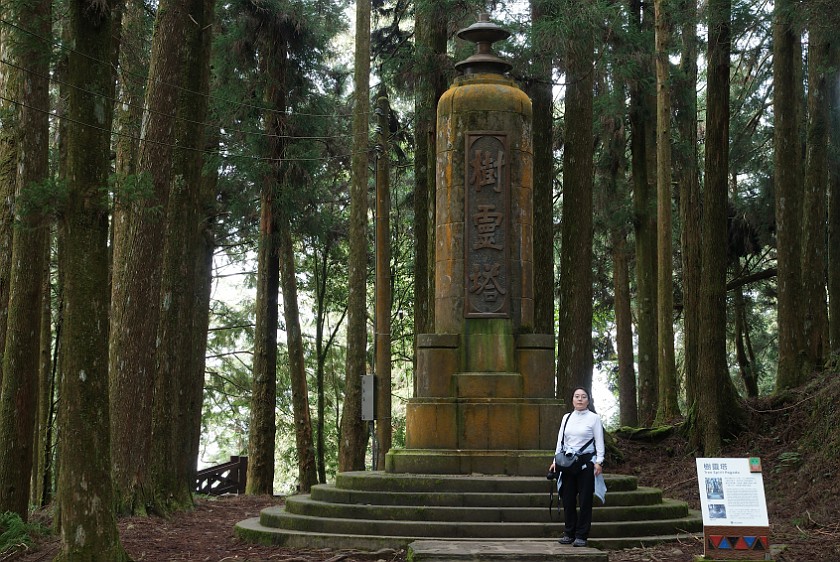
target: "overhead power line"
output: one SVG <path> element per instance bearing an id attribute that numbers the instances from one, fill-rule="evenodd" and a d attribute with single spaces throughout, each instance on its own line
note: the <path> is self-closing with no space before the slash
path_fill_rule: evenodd
<path id="1" fill-rule="evenodd" d="M 89 95 L 104 98 L 116 103 L 132 107 L 136 105 L 91 91 L 73 84 L 53 78 L 51 76 L 36 72 L 2 58 L 0 58 L 0 63 L 38 77 L 50 80 L 54 83 L 66 86 Z M 225 130 L 254 136 L 281 139 L 304 140 L 329 140 L 354 137 L 352 133 L 339 135 L 317 136 L 311 136 L 279 135 L 258 131 L 252 131 L 229 127 L 224 127 Z M 151 109 L 143 105 L 143 111 L 188 123 L 209 127 L 217 127 L 218 123 L 196 121 L 184 117 Z"/>
<path id="2" fill-rule="evenodd" d="M 189 89 L 176 84 L 163 83 L 180 91 L 214 100 L 216 100 L 231 104 L 237 107 L 245 107 L 271 113 L 278 113 L 287 115 L 307 117 L 353 117 L 356 112 L 344 113 L 317 113 L 295 112 L 288 110 L 283 111 L 260 105 L 239 101 Z M 66 52 L 71 52 L 83 57 L 97 64 L 113 68 L 113 64 L 91 56 L 82 52 L 66 46 L 57 39 L 44 37 L 5 19 L 0 18 L 0 24 L 10 27 Z M 120 72 L 140 79 L 145 83 L 146 75 L 130 71 L 120 67 Z M 364 115 L 371 115 L 368 110 Z"/>
<path id="3" fill-rule="evenodd" d="M 201 153 L 208 156 L 215 156 L 225 159 L 243 159 L 266 162 L 296 162 L 331 161 L 350 157 L 356 154 L 370 153 L 373 149 L 352 152 L 345 154 L 333 156 L 306 158 L 272 158 L 241 154 L 226 153 L 219 151 L 213 151 L 182 145 L 178 145 L 142 138 L 137 136 L 108 129 L 92 124 L 82 122 L 64 115 L 32 106 L 18 100 L 12 99 L 0 94 L 0 100 L 46 114 L 51 117 L 78 125 L 109 133 L 111 135 L 167 147 Z"/>

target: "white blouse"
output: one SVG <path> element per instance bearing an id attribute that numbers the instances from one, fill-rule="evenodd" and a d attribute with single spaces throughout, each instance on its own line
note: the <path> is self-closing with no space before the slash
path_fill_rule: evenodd
<path id="1" fill-rule="evenodd" d="M 589 410 L 580 411 L 576 410 L 564 416 L 564 421 L 569 418 L 565 423 L 565 438 L 563 438 L 563 421 L 558 435 L 555 453 L 561 452 L 561 440 L 565 443 L 566 448 L 575 450 L 579 453 L 587 453 L 594 452 L 593 463 L 603 464 L 605 452 L 603 425 L 599 416 Z M 583 446 L 592 438 L 595 442 L 582 451 L 578 449 Z"/>

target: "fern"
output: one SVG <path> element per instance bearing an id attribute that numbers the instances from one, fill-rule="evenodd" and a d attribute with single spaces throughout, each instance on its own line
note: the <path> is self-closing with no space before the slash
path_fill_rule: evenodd
<path id="1" fill-rule="evenodd" d="M 0 515 L 0 555 L 7 554 L 20 550 L 30 548 L 33 543 L 33 536 L 39 536 L 45 534 L 45 529 L 41 526 L 37 524 L 28 524 L 22 520 L 18 514 L 11 512 L 5 512 Z"/>

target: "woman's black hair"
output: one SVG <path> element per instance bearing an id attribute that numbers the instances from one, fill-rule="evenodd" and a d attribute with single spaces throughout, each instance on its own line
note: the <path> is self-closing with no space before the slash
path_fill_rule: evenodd
<path id="1" fill-rule="evenodd" d="M 569 403 L 572 407 L 572 410 L 574 410 L 574 394 L 579 390 L 583 390 L 587 395 L 589 402 L 587 407 L 590 411 L 595 412 L 593 405 L 592 395 L 588 388 L 581 386 L 575 386 L 571 391 L 569 397 Z"/>

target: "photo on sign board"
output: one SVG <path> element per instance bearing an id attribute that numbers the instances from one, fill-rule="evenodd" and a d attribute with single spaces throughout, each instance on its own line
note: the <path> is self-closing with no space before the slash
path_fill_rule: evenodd
<path id="1" fill-rule="evenodd" d="M 709 504 L 708 508 L 709 510 L 709 517 L 713 519 L 726 519 L 726 506 L 723 504 Z"/>
<path id="2" fill-rule="evenodd" d="M 724 499 L 723 484 L 723 478 L 705 478 L 706 488 L 706 494 L 708 499 Z"/>

